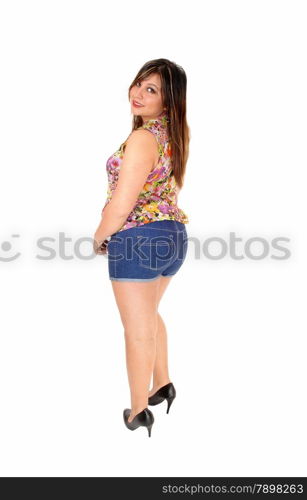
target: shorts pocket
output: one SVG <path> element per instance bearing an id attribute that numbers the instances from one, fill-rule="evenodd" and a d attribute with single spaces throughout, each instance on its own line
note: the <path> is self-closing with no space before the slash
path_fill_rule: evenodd
<path id="1" fill-rule="evenodd" d="M 151 241 L 138 241 L 136 246 L 137 250 L 137 255 L 138 265 L 143 268 L 154 270 L 161 270 L 168 266 L 173 260 L 175 256 L 176 251 L 176 247 L 174 242 L 172 238 L 167 238 L 167 241 L 163 241 L 163 238 L 157 238 L 159 237 L 151 239 Z"/>

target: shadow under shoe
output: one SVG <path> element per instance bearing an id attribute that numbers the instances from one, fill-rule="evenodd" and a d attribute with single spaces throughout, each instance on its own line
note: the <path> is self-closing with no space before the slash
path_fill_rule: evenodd
<path id="1" fill-rule="evenodd" d="M 169 410 L 172 403 L 176 396 L 176 391 L 174 386 L 171 382 L 160 388 L 157 392 L 148 398 L 148 404 L 152 406 L 152 405 L 156 405 L 161 403 L 166 399 L 168 404 L 166 413 L 169 413 Z"/>
<path id="2" fill-rule="evenodd" d="M 151 429 L 154 422 L 154 417 L 152 411 L 147 408 L 146 408 L 140 412 L 135 416 L 131 422 L 128 422 L 128 418 L 131 412 L 131 409 L 126 408 L 123 412 L 123 416 L 126 427 L 131 430 L 134 430 L 141 426 L 145 426 L 147 428 L 149 437 L 151 437 Z"/>

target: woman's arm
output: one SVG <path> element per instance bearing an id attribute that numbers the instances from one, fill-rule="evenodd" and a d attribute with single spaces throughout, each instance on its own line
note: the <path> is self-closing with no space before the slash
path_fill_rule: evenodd
<path id="1" fill-rule="evenodd" d="M 114 233 L 118 231 L 123 224 L 134 207 L 139 194 L 142 190 L 150 172 L 155 165 L 157 158 L 157 142 L 152 133 L 143 129 L 132 131 L 132 133 L 127 141 L 123 159 L 119 174 L 117 185 L 110 201 L 103 210 L 102 218 L 95 234 L 95 241 L 102 242 Z"/>

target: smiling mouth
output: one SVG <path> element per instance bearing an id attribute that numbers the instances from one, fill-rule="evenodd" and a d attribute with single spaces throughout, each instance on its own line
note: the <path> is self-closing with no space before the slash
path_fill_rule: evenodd
<path id="1" fill-rule="evenodd" d="M 143 105 L 134 100 L 133 99 L 132 104 L 135 105 L 139 107 L 143 106 Z"/>

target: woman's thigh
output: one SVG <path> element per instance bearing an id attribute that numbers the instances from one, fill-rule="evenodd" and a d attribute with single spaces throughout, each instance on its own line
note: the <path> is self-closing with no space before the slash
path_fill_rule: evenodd
<path id="1" fill-rule="evenodd" d="M 111 282 L 116 302 L 124 328 L 132 332 L 136 335 L 146 336 L 150 335 L 154 336 L 157 328 L 157 310 L 160 294 L 160 276 L 158 279 L 146 282 L 121 281 L 113 280 Z"/>

